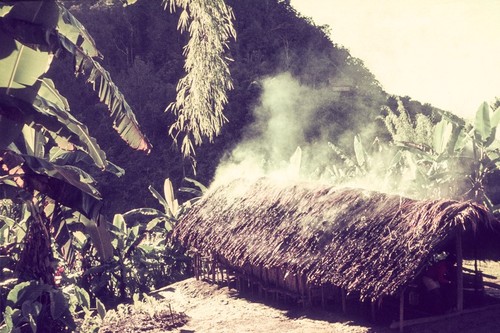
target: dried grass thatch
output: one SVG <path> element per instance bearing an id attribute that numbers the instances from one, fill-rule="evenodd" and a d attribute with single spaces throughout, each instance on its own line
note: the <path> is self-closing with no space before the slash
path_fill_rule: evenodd
<path id="1" fill-rule="evenodd" d="M 457 229 L 468 230 L 491 226 L 492 221 L 484 207 L 472 202 L 459 202 L 446 200 L 418 201 L 398 196 L 357 189 L 339 189 L 323 185 L 306 183 L 282 184 L 263 178 L 257 181 L 237 180 L 210 190 L 202 199 L 179 223 L 173 235 L 186 246 L 191 246 L 206 254 L 214 253 L 234 268 L 243 270 L 247 267 L 259 267 L 271 270 L 278 268 L 290 275 L 303 277 L 309 285 L 318 286 L 329 283 L 344 288 L 349 292 L 359 292 L 361 299 L 378 299 L 385 295 L 394 295 L 407 286 L 424 267 L 432 255 L 449 241 L 455 238 Z"/>

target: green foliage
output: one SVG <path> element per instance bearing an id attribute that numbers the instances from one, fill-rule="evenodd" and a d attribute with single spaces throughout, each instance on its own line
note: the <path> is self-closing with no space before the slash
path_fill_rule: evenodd
<path id="1" fill-rule="evenodd" d="M 432 127 L 431 143 L 423 142 L 418 140 L 411 124 L 407 121 L 408 117 L 398 119 L 410 134 L 398 132 L 394 114 L 390 112 L 385 120 L 394 140 L 403 151 L 405 157 L 404 164 L 414 171 L 414 192 L 423 195 L 438 197 L 444 196 L 459 199 L 471 199 L 483 203 L 494 212 L 498 212 L 498 208 L 488 195 L 486 185 L 486 179 L 491 175 L 499 171 L 500 143 L 495 137 L 498 124 L 498 110 L 492 110 L 487 102 L 483 102 L 478 109 L 473 123 L 469 123 L 451 114 L 442 112 L 442 120 Z M 405 139 L 410 141 L 402 140 L 401 134 L 406 135 Z"/>
<path id="2" fill-rule="evenodd" d="M 75 57 L 75 73 L 88 73 L 88 80 L 99 93 L 99 97 L 110 109 L 116 130 L 132 147 L 149 151 L 149 144 L 141 132 L 133 114 L 108 74 L 93 58 L 100 56 L 92 39 L 83 26 L 57 1 L 45 1 L 43 2 L 17 2 L 5 16 L 1 18 L 3 23 L 0 33 L 2 53 L 9 54 L 0 60 L 1 67 L 0 78 L 0 110 L 3 117 L 30 125 L 33 121 L 55 137 L 63 138 L 89 154 L 98 166 L 104 168 L 106 165 L 103 153 L 89 135 L 87 129 L 69 114 L 69 105 L 56 89 L 52 81 L 43 77 L 50 66 L 54 55 L 67 52 Z"/>
<path id="3" fill-rule="evenodd" d="M 393 141 L 400 142 L 411 142 L 417 144 L 421 144 L 429 146 L 432 146 L 432 131 L 433 125 L 431 120 L 426 116 L 422 114 L 417 114 L 415 121 L 412 120 L 408 112 L 405 108 L 400 98 L 396 97 L 397 104 L 397 108 L 395 111 L 391 110 L 388 106 L 384 106 L 383 109 L 387 114 L 383 119 L 387 129 L 391 135 Z"/>
<path id="4" fill-rule="evenodd" d="M 94 265 L 83 273 L 84 278 L 89 279 L 91 284 L 90 288 L 96 293 L 104 294 L 108 296 L 119 294 L 121 298 L 130 298 L 137 293 L 146 293 L 178 279 L 187 273 L 189 258 L 185 256 L 179 248 L 169 240 L 168 236 L 178 218 L 192 205 L 191 199 L 180 206 L 174 195 L 172 184 L 168 178 L 164 183 L 164 196 L 150 186 L 150 191 L 164 208 L 163 212 L 153 208 L 145 208 L 135 209 L 123 214 L 116 214 L 110 229 L 112 239 L 111 243 L 113 247 L 113 260 Z"/>
<path id="5" fill-rule="evenodd" d="M 1 328 L 1 332 L 25 332 L 28 325 L 32 332 L 46 332 L 50 331 L 65 332 L 70 332 L 75 330 L 76 326 L 73 320 L 73 316 L 70 312 L 66 297 L 61 290 L 57 289 L 52 286 L 40 283 L 36 281 L 27 281 L 18 284 L 11 289 L 7 296 L 7 301 L 5 309 L 3 313 L 4 323 Z"/>
<path id="6" fill-rule="evenodd" d="M 207 2 L 203 1 L 179 0 L 163 0 L 165 7 L 169 6 L 172 12 L 176 6 L 183 8 L 179 18 L 178 28 L 181 32 L 189 31 L 189 40 L 183 52 L 186 58 L 184 68 L 187 74 L 177 83 L 177 97 L 175 103 L 170 104 L 167 109 L 177 114 L 177 120 L 170 128 L 169 132 L 176 140 L 181 134 L 181 151 L 185 157 L 191 157 L 194 163 L 195 146 L 199 146 L 206 137 L 211 143 L 220 132 L 222 126 L 227 119 L 223 114 L 224 105 L 228 103 L 227 92 L 233 88 L 228 62 L 231 60 L 224 55 L 228 45 L 228 39 L 237 37 L 232 23 L 233 15 L 232 10 L 221 0 Z"/>
<path id="7" fill-rule="evenodd" d="M 102 205 L 101 198 L 90 175 L 72 163 L 87 162 L 101 169 L 107 169 L 121 175 L 123 171 L 108 161 L 105 154 L 91 135 L 87 127 L 70 114 L 68 101 L 57 90 L 53 81 L 45 77 L 54 57 L 65 53 L 73 57 L 76 75 L 83 74 L 98 94 L 100 101 L 107 105 L 114 128 L 128 145 L 139 150 L 149 151 L 151 145 L 142 133 L 131 109 L 107 72 L 94 58 L 101 57 L 92 38 L 81 24 L 60 2 L 51 0 L 39 2 L 18 2 L 0 4 L 0 81 L 0 128 L 10 128 L 2 137 L 0 149 L 0 182 L 1 198 L 15 199 L 12 205 L 20 208 L 20 213 L 13 217 L 3 204 L 0 220 L 2 257 L 2 291 L 11 290 L 2 306 L 6 331 L 29 328 L 33 331 L 74 331 L 72 308 L 63 292 L 52 285 L 59 284 L 62 277 L 59 269 L 54 282 L 53 251 L 61 250 L 60 260 L 71 266 L 77 261 L 75 253 L 99 253 L 102 261 L 112 254 L 111 243 L 100 212 Z M 93 239 L 96 252 L 90 251 L 87 238 Z M 98 312 L 103 316 L 105 311 L 98 301 Z M 39 279 L 48 284 L 30 281 L 29 278 Z M 78 220 L 77 210 L 86 216 Z M 11 287 L 19 275 L 19 285 Z"/>

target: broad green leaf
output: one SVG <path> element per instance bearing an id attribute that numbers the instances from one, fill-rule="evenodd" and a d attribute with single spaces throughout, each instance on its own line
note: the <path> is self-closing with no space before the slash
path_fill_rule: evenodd
<path id="1" fill-rule="evenodd" d="M 59 109 L 66 110 L 64 111 L 69 111 L 70 108 L 66 98 L 59 93 L 55 86 L 53 80 L 46 78 L 37 80 L 40 82 L 40 87 L 37 94 L 40 97 L 45 101 L 49 102 L 53 105 Z"/>
<path id="2" fill-rule="evenodd" d="M 84 289 L 77 286 L 75 286 L 75 294 L 78 300 L 78 302 L 83 308 L 90 309 L 90 297 L 87 291 Z"/>
<path id="3" fill-rule="evenodd" d="M 476 112 L 474 127 L 475 130 L 480 136 L 483 141 L 486 141 L 490 135 L 492 129 L 490 119 L 490 108 L 488 102 L 483 102 Z"/>
<path id="4" fill-rule="evenodd" d="M 106 314 L 106 310 L 105 305 L 98 299 L 100 298 L 96 298 L 96 305 L 97 311 L 102 321 L 104 318 Z"/>
<path id="5" fill-rule="evenodd" d="M 10 19 L 18 19 L 24 22 L 32 22 L 41 29 L 40 35 L 47 36 L 44 40 L 36 40 L 37 43 L 48 42 L 50 36 L 57 33 L 60 45 L 76 57 L 77 73 L 88 73 L 88 81 L 101 93 L 99 97 L 109 107 L 115 128 L 126 142 L 133 148 L 149 151 L 151 147 L 149 142 L 142 133 L 131 109 L 111 79 L 110 75 L 92 57 L 100 55 L 95 47 L 94 42 L 83 26 L 61 5 L 53 1 L 34 2 L 27 1 L 17 3 L 8 15 Z M 25 100 L 29 103 L 36 98 L 32 91 L 23 90 L 24 88 L 33 86 L 38 79 L 46 72 L 52 60 L 52 55 L 48 52 L 32 49 L 19 43 L 10 35 L 0 29 L 0 53 L 9 55 L 0 59 L 0 94 L 10 93 L 14 89 L 21 89 Z M 53 99 L 49 102 L 57 105 Z M 46 49 L 51 49 L 52 45 Z M 59 109 L 63 109 L 59 104 Z"/>
<path id="6" fill-rule="evenodd" d="M 166 178 L 164 182 L 164 197 L 167 203 L 169 208 L 172 215 L 172 216 L 176 216 L 178 207 L 177 202 L 175 199 L 172 182 L 171 182 L 169 178 Z"/>
<path id="7" fill-rule="evenodd" d="M 131 108 L 118 88 L 113 82 L 109 73 L 97 62 L 68 40 L 61 36 L 61 41 L 64 48 L 74 56 L 76 60 L 75 72 L 78 74 L 84 74 L 95 91 L 99 92 L 98 96 L 101 102 L 105 103 L 110 112 L 110 116 L 113 122 L 113 126 L 123 140 L 131 147 L 138 150 L 143 150 L 149 153 L 151 146 L 150 142 L 142 132 L 133 112 Z"/>
<path id="8" fill-rule="evenodd" d="M 170 231 L 173 229 L 173 225 L 169 220 L 165 220 L 164 226 L 165 230 Z"/>
<path id="9" fill-rule="evenodd" d="M 0 221 L 2 221 L 8 226 L 12 228 L 15 224 L 16 226 L 16 221 L 13 219 L 9 217 L 2 215 L 0 215 Z"/>
<path id="10" fill-rule="evenodd" d="M 40 93 L 45 96 L 53 92 L 57 92 L 53 86 L 51 81 L 41 80 L 38 85 L 21 90 L 12 90 L 11 93 L 16 96 L 0 96 L 0 105 L 7 107 L 9 113 L 0 107 L 0 114 L 11 119 L 16 119 L 18 123 L 30 125 L 35 124 L 42 127 L 52 133 L 57 142 L 58 135 L 63 137 L 71 144 L 71 148 L 75 146 L 89 155 L 97 166 L 102 169 L 108 166 L 105 153 L 101 149 L 94 138 L 90 136 L 87 127 L 71 115 L 68 110 L 62 108 L 37 94 Z M 26 91 L 31 91 L 35 96 L 34 101 L 30 101 L 24 97 Z M 57 103 L 62 104 L 60 100 L 53 96 L 52 97 Z"/>
<path id="11" fill-rule="evenodd" d="M 139 233 L 139 225 L 137 225 L 132 227 L 131 227 L 129 231 L 129 237 L 131 240 L 135 240 L 138 237 Z"/>
<path id="12" fill-rule="evenodd" d="M 97 219 L 98 223 L 93 220 L 89 219 L 82 215 L 80 217 L 81 223 L 83 223 L 89 236 L 91 237 L 92 243 L 96 249 L 102 261 L 106 261 L 113 256 L 113 248 L 111 242 L 111 237 L 107 228 L 105 218 L 100 213 Z"/>
<path id="13" fill-rule="evenodd" d="M 14 7 L 10 12 L 8 16 L 10 19 L 14 19 L 32 23 L 40 26 L 46 30 L 54 29 L 56 26 L 59 13 L 58 5 L 55 0 L 45 0 L 43 1 L 14 1 L 8 4 L 14 3 Z"/>
<path id="14" fill-rule="evenodd" d="M 201 183 L 191 178 L 185 177 L 184 180 L 185 180 L 192 183 L 200 189 L 202 193 L 204 193 L 208 190 L 206 186 L 205 186 Z"/>
<path id="15" fill-rule="evenodd" d="M 71 166 L 58 166 L 47 161 L 33 156 L 16 154 L 11 151 L 7 151 L 8 155 L 19 160 L 19 164 L 26 174 L 23 178 L 26 185 L 47 195 L 63 205 L 77 210 L 84 214 L 90 218 L 96 217 L 101 209 L 102 203 L 99 192 L 93 187 L 94 179 L 82 170 Z"/>
<path id="16" fill-rule="evenodd" d="M 43 79 L 35 101 L 35 104 L 38 110 L 47 113 L 48 115 L 56 117 L 59 122 L 68 130 L 72 133 L 75 134 L 78 140 L 69 140 L 71 142 L 79 147 L 88 154 L 99 168 L 105 169 L 107 165 L 106 155 L 97 143 L 97 142 L 89 133 L 88 128 L 69 113 L 69 106 L 65 98 L 61 96 L 50 79 Z"/>
<path id="17" fill-rule="evenodd" d="M 433 149 L 437 154 L 441 154 L 446 151 L 447 146 L 452 137 L 453 129 L 453 124 L 449 122 L 445 119 L 442 119 L 439 123 L 435 125 L 434 129 L 433 138 Z"/>
<path id="18" fill-rule="evenodd" d="M 354 149 L 357 162 L 357 165 L 361 167 L 365 165 L 366 161 L 366 153 L 364 148 L 357 134 L 354 138 Z"/>
<path id="19" fill-rule="evenodd" d="M 0 53 L 8 55 L 0 59 L 0 94 L 5 94 L 9 93 L 11 89 L 20 89 L 34 85 L 41 75 L 45 74 L 51 62 L 52 58 L 49 53 L 35 50 L 23 45 L 15 40 L 0 29 Z"/>
<path id="20" fill-rule="evenodd" d="M 61 165 L 72 165 L 77 164 L 81 162 L 87 165 L 95 166 L 95 164 L 88 154 L 82 151 L 70 151 L 63 149 L 59 147 L 52 147 L 49 153 L 49 161 L 56 164 Z M 105 171 L 109 172 L 119 177 L 123 176 L 125 174 L 125 170 L 119 166 L 107 160 L 107 163 Z"/>
<path id="21" fill-rule="evenodd" d="M 45 157 L 44 156 L 44 146 L 46 145 L 47 141 L 43 135 L 39 131 L 35 131 L 34 129 L 30 127 L 25 125 L 22 130 L 23 135 L 27 153 L 30 155 L 41 158 Z"/>
<path id="22" fill-rule="evenodd" d="M 6 15 L 10 12 L 14 5 L 0 4 L 0 17 L 4 17 Z"/>
<path id="23" fill-rule="evenodd" d="M 114 226 L 119 230 L 125 234 L 126 226 L 125 220 L 122 214 L 115 214 L 113 221 L 113 226 Z"/>
<path id="24" fill-rule="evenodd" d="M 170 214 L 169 206 L 167 202 L 161 195 L 158 191 L 157 191 L 150 185 L 148 188 L 149 190 L 152 194 L 159 202 L 164 208 L 165 209 L 165 213 Z"/>
<path id="25" fill-rule="evenodd" d="M 50 291 L 52 287 L 48 285 L 41 284 L 37 282 L 33 281 L 29 281 L 25 282 L 21 282 L 11 289 L 7 296 L 7 305 L 13 307 L 17 305 L 21 305 L 27 301 L 33 301 L 37 299 L 42 293 Z"/>
<path id="26" fill-rule="evenodd" d="M 82 245 L 84 245 L 87 239 L 86 235 L 83 232 L 79 231 L 74 231 L 72 234 L 75 239 Z"/>
<path id="27" fill-rule="evenodd" d="M 68 305 L 64 295 L 61 290 L 55 289 L 50 293 L 50 309 L 51 315 L 53 319 L 59 319 L 64 313 L 68 311 Z"/>
<path id="28" fill-rule="evenodd" d="M 91 57 L 103 57 L 98 50 L 93 39 L 82 24 L 61 4 L 59 4 L 59 19 L 57 23 L 57 30 L 59 34 L 63 36 L 69 41 L 82 50 L 86 54 Z"/>
<path id="29" fill-rule="evenodd" d="M 155 218 L 148 222 L 148 223 L 146 227 L 146 231 L 150 231 L 154 229 L 161 221 L 165 220 L 165 218 Z"/>
<path id="30" fill-rule="evenodd" d="M 3 314 L 5 325 L 4 327 L 0 327 L 0 333 L 13 333 L 14 331 L 13 315 L 14 311 L 11 307 L 7 306 Z M 20 312 L 20 310 L 16 309 L 17 312 Z"/>
<path id="31" fill-rule="evenodd" d="M 491 119 L 491 126 L 492 128 L 496 128 L 498 125 L 500 121 L 500 107 L 498 107 L 493 113 Z"/>

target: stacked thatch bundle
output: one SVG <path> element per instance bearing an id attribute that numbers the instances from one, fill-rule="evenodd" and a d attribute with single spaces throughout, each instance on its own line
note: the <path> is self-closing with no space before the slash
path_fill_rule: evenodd
<path id="1" fill-rule="evenodd" d="M 468 230 L 491 227 L 490 215 L 482 206 L 471 202 L 460 202 L 445 200 L 419 201 L 397 196 L 356 189 L 339 189 L 323 185 L 305 183 L 283 184 L 263 178 L 256 181 L 240 179 L 212 189 L 200 201 L 179 223 L 173 235 L 186 246 L 190 246 L 206 254 L 214 253 L 232 267 L 241 270 L 258 267 L 268 270 L 279 269 L 286 272 L 285 276 L 297 276 L 306 281 L 308 285 L 319 286 L 327 283 L 344 288 L 349 292 L 358 291 L 362 299 L 378 299 L 385 295 L 394 295 L 411 282 L 425 266 L 430 257 L 457 235 L 457 229 Z"/>

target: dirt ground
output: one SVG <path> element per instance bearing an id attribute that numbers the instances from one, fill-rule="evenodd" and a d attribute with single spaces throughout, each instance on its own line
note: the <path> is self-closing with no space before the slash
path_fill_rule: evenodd
<path id="1" fill-rule="evenodd" d="M 158 300 L 158 304 L 168 304 L 168 309 L 173 309 L 173 313 L 181 313 L 177 328 L 155 328 L 154 322 L 159 323 L 162 319 L 158 317 L 141 318 L 142 323 L 133 329 L 130 325 L 124 325 L 125 329 L 119 325 L 100 332 L 146 332 L 157 333 L 161 332 L 188 333 L 200 332 L 205 333 L 262 332 L 285 333 L 313 332 L 350 333 L 382 333 L 399 332 L 399 329 L 390 329 L 388 324 L 378 325 L 373 325 L 367 320 L 359 317 L 343 316 L 339 313 L 315 309 L 306 311 L 295 307 L 284 308 L 278 304 L 264 304 L 261 300 L 248 298 L 252 296 L 241 297 L 236 290 L 225 287 L 220 287 L 192 278 L 171 285 L 155 292 L 155 296 Z M 404 332 L 413 333 L 480 332 L 500 332 L 500 303 L 485 308 L 470 311 L 460 315 L 451 317 L 435 322 L 405 327 Z M 500 263 L 482 263 L 479 268 L 489 275 L 485 280 L 491 287 L 486 287 L 488 293 L 499 293 L 496 284 L 500 282 Z"/>

